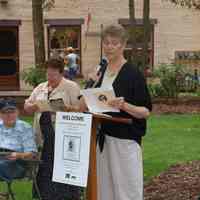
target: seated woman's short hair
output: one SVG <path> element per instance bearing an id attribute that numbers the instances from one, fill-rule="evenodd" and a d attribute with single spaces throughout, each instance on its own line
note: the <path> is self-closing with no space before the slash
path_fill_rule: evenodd
<path id="1" fill-rule="evenodd" d="M 50 58 L 47 62 L 46 60 L 45 67 L 47 68 L 51 68 L 59 70 L 60 73 L 63 73 L 64 71 L 64 63 L 62 59 L 56 58 Z"/>

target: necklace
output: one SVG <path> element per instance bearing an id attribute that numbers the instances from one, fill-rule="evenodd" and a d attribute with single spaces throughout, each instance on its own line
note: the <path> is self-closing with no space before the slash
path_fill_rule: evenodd
<path id="1" fill-rule="evenodd" d="M 110 77 L 112 77 L 118 74 L 118 73 L 121 69 L 121 68 L 124 64 L 126 61 L 127 60 L 122 60 L 118 66 L 119 67 L 115 67 L 113 71 L 113 68 L 109 67 L 111 68 L 108 68 L 107 75 Z"/>
<path id="2" fill-rule="evenodd" d="M 108 68 L 107 75 L 110 77 L 112 77 L 116 75 L 117 73 L 118 72 L 110 71 Z"/>

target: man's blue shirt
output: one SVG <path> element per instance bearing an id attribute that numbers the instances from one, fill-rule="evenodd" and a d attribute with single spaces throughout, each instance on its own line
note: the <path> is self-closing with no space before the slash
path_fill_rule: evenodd
<path id="1" fill-rule="evenodd" d="M 32 128 L 28 123 L 18 119 L 17 120 L 14 126 L 10 128 L 6 128 L 3 124 L 2 120 L 0 120 L 0 148 L 3 148 L 13 150 L 19 152 L 35 152 L 37 151 L 34 137 Z"/>

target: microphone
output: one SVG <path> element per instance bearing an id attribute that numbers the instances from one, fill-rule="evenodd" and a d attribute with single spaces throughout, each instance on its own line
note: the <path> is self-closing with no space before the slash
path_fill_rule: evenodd
<path id="1" fill-rule="evenodd" d="M 97 74 L 98 76 L 105 71 L 106 67 L 107 67 L 108 63 L 107 59 L 104 57 L 103 57 L 100 62 L 98 66 Z M 85 88 L 85 89 L 90 88 L 92 88 L 95 82 L 94 80 L 90 78 L 86 83 Z"/>

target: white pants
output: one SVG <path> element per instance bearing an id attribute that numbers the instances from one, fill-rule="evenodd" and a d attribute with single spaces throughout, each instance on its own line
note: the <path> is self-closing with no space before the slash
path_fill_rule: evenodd
<path id="1" fill-rule="evenodd" d="M 143 200 L 143 168 L 142 153 L 141 148 L 136 142 L 132 140 L 128 140 L 120 139 L 108 136 L 106 136 L 103 152 L 100 153 L 98 146 L 97 149 L 97 178 L 98 200 Z"/>

